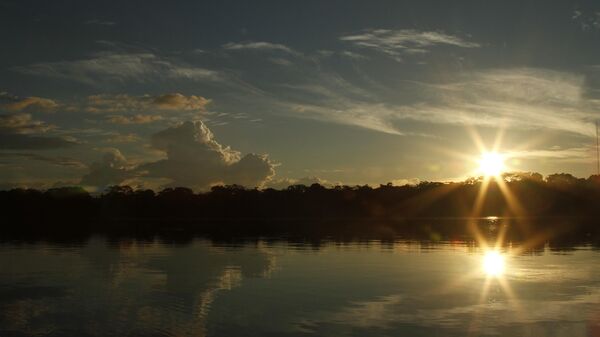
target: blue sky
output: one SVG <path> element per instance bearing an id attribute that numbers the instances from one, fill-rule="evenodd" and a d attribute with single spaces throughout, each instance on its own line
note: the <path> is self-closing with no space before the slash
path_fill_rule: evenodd
<path id="1" fill-rule="evenodd" d="M 599 117 L 600 61 L 600 5 L 590 2 L 552 1 L 241 1 L 0 1 L 0 36 L 3 46 L 0 61 L 0 187 L 26 186 L 43 188 L 78 183 L 95 190 L 119 182 L 150 189 L 182 184 L 200 190 L 221 182 L 263 187 L 312 182 L 355 184 L 403 183 L 427 180 L 460 180 L 473 173 L 480 150 L 477 139 L 488 149 L 501 134 L 498 151 L 507 154 L 507 165 L 512 170 L 543 173 L 568 172 L 585 177 L 595 172 L 595 120 Z"/>

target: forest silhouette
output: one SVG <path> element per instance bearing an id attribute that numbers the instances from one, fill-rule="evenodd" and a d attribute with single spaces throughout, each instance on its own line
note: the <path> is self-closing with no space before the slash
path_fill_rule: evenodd
<path id="1" fill-rule="evenodd" d="M 469 179 L 462 182 L 422 182 L 416 185 L 344 186 L 326 187 L 316 184 L 310 186 L 293 185 L 284 190 L 247 188 L 238 185 L 214 186 L 210 191 L 197 193 L 185 187 L 167 188 L 157 192 L 150 190 L 135 190 L 128 186 L 112 186 L 100 195 L 91 195 L 80 187 L 64 187 L 45 190 L 19 189 L 0 191 L 0 207 L 5 220 L 0 228 L 3 237 L 61 237 L 97 234 L 149 236 L 158 234 L 182 238 L 197 235 L 205 235 L 217 237 L 282 236 L 383 237 L 403 236 L 417 239 L 436 240 L 463 239 L 469 235 L 465 219 L 483 219 L 487 226 L 494 216 L 512 223 L 507 239 L 521 240 L 543 232 L 557 240 L 595 242 L 600 236 L 596 219 L 600 216 L 600 176 L 594 175 L 584 179 L 563 173 L 546 176 L 529 173 L 506 173 L 500 178 L 486 182 L 483 177 Z M 507 187 L 512 199 L 520 205 L 514 208 L 501 185 Z M 480 206 L 474 211 L 474 206 L 484 186 L 485 190 Z"/>

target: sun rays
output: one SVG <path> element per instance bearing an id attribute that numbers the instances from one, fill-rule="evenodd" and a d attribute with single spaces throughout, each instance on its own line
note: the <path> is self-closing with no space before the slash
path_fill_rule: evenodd
<path id="1" fill-rule="evenodd" d="M 479 161 L 479 170 L 481 174 L 488 177 L 492 176 L 497 177 L 504 173 L 505 169 L 505 155 L 495 152 L 483 152 Z"/>
<path id="2" fill-rule="evenodd" d="M 527 222 L 528 216 L 527 211 L 511 189 L 511 182 L 505 180 L 505 174 L 514 170 L 511 155 L 516 149 L 505 149 L 502 144 L 505 134 L 504 129 L 500 128 L 491 144 L 486 145 L 478 132 L 473 128 L 469 128 L 469 133 L 478 151 L 475 156 L 460 155 L 466 162 L 471 163 L 473 169 L 467 176 L 474 177 L 473 182 L 477 187 L 477 191 L 471 205 L 471 209 L 468 215 L 467 225 L 478 249 L 472 271 L 453 281 L 446 290 L 450 289 L 470 279 L 482 279 L 477 303 L 483 305 L 490 302 L 498 294 L 503 294 L 506 300 L 506 305 L 517 314 L 523 313 L 517 295 L 512 289 L 510 281 L 514 276 L 513 258 L 528 249 L 545 241 L 549 238 L 548 233 L 539 233 L 526 242 L 514 247 L 507 236 L 508 228 L 527 230 L 528 226 Z M 506 206 L 504 212 L 500 214 L 486 214 L 486 201 L 494 191 L 499 191 L 499 196 Z M 518 148 L 527 147 L 527 144 L 521 144 Z M 474 316 L 472 324 L 477 324 Z"/>
<path id="3" fill-rule="evenodd" d="M 503 305 L 516 314 L 525 316 L 519 297 L 511 285 L 511 281 L 519 277 L 518 256 L 531 249 L 539 246 L 558 233 L 554 230 L 531 232 L 532 226 L 527 209 L 518 197 L 516 180 L 511 175 L 520 165 L 516 154 L 525 150 L 540 141 L 540 137 L 534 136 L 529 141 L 516 145 L 505 142 L 505 130 L 501 125 L 495 137 L 483 139 L 478 131 L 472 127 L 466 128 L 476 149 L 471 154 L 437 146 L 435 150 L 449 157 L 463 162 L 467 168 L 465 172 L 473 194 L 463 205 L 466 224 L 473 241 L 469 243 L 476 247 L 468 271 L 447 281 L 444 286 L 435 291 L 439 294 L 447 294 L 474 281 L 481 281 L 480 286 L 473 290 L 477 307 L 485 311 L 489 304 L 497 305 L 499 297 Z M 525 233 L 528 239 L 513 245 L 511 235 L 518 232 Z M 449 193 L 459 185 L 448 184 L 445 194 L 427 200 L 433 202 Z M 477 315 L 484 313 L 477 311 L 471 323 L 473 328 L 478 324 Z"/>

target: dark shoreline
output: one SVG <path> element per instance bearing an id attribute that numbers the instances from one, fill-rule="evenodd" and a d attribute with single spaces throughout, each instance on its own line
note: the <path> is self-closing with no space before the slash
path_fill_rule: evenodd
<path id="1" fill-rule="evenodd" d="M 491 236 L 498 235 L 500 229 L 505 228 L 507 241 L 538 240 L 560 242 L 600 242 L 600 179 L 596 175 L 586 179 L 578 179 L 566 174 L 551 175 L 544 179 L 533 173 L 519 173 L 504 178 L 507 180 L 485 182 L 475 179 L 459 183 L 442 183 L 426 182 L 415 185 L 395 186 L 388 184 L 374 188 L 367 186 L 339 186 L 328 188 L 315 184 L 310 186 L 296 185 L 284 190 L 264 189 L 247 189 L 237 185 L 213 187 L 210 192 L 196 193 L 187 188 L 169 188 L 156 193 L 150 190 L 134 190 L 127 186 L 113 186 L 100 195 L 92 196 L 80 187 L 55 188 L 44 191 L 21 189 L 0 192 L 0 210 L 3 222 L 0 226 L 0 239 L 15 237 L 31 238 L 42 237 L 62 238 L 85 237 L 96 234 L 127 237 L 176 237 L 182 240 L 200 236 L 220 238 L 261 237 L 302 237 L 311 238 L 334 237 L 343 240 L 374 238 L 386 240 L 402 237 L 436 241 L 445 240 L 466 240 L 482 233 Z"/>

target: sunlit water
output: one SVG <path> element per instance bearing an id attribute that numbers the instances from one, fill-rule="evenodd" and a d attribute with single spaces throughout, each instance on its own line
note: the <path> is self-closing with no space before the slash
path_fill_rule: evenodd
<path id="1" fill-rule="evenodd" d="M 586 246 L 559 253 L 548 248 L 512 255 L 515 246 L 500 249 L 502 267 L 496 265 L 498 256 L 486 257 L 486 251 L 473 243 L 440 243 L 435 245 L 410 242 L 381 243 L 377 242 L 344 244 L 328 243 L 317 245 L 259 241 L 232 246 L 199 239 L 184 245 L 127 241 L 109 243 L 100 237 L 80 245 L 34 244 L 0 244 L 0 336 L 317 336 L 600 336 L 600 253 Z"/>

